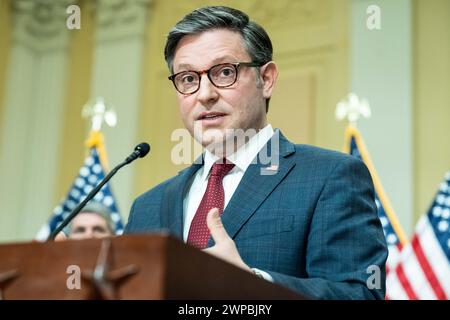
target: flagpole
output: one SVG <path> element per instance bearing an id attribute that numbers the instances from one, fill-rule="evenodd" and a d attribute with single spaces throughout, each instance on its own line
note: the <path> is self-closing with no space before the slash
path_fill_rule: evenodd
<path id="1" fill-rule="evenodd" d="M 110 127 L 114 127 L 117 123 L 117 116 L 114 110 L 106 104 L 105 100 L 101 97 L 97 97 L 94 101 L 88 103 L 83 107 L 82 112 L 82 116 L 85 118 L 89 118 L 91 122 L 91 128 L 88 139 L 84 142 L 86 146 L 89 150 L 95 147 L 97 148 L 101 164 L 105 171 L 109 171 L 109 165 L 106 153 L 104 141 L 104 136 L 101 130 L 103 123 L 105 123 Z"/>

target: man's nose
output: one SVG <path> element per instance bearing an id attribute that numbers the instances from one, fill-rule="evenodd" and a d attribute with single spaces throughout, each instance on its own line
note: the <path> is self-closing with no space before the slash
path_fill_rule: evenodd
<path id="1" fill-rule="evenodd" d="M 84 238 L 89 239 L 94 237 L 94 235 L 95 235 L 93 230 L 89 228 L 88 228 L 85 233 L 84 236 Z"/>
<path id="2" fill-rule="evenodd" d="M 207 75 L 208 74 L 203 74 L 200 78 L 200 87 L 197 94 L 197 99 L 205 106 L 211 105 L 213 103 L 218 99 L 219 95 L 217 89 L 210 80 Z"/>

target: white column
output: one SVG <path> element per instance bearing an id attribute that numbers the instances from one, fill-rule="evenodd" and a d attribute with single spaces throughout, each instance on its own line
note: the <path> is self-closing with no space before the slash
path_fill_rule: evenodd
<path id="1" fill-rule="evenodd" d="M 141 92 L 141 82 L 143 70 L 143 55 L 145 47 L 145 34 L 147 23 L 150 0 L 122 2 L 120 7 L 116 5 L 111 1 L 99 1 L 95 8 L 96 12 L 96 28 L 91 96 L 94 98 L 101 95 L 106 101 L 112 104 L 117 114 L 118 122 L 114 128 L 104 127 L 107 154 L 111 168 L 123 160 L 143 138 L 137 136 L 138 115 Z M 134 168 L 132 164 L 116 175 L 112 181 L 112 187 L 123 217 L 127 217 L 132 201 L 132 189 L 134 178 Z"/>
<path id="2" fill-rule="evenodd" d="M 62 104 L 65 87 L 68 31 L 65 26 L 65 1 L 38 2 L 30 1 L 13 2 L 13 33 L 5 96 L 3 123 L 1 123 L 0 192 L 0 241 L 21 240 L 32 239 L 39 228 L 49 218 L 54 206 L 55 186 L 59 145 L 63 139 L 60 135 Z"/>
<path id="3" fill-rule="evenodd" d="M 393 206 L 406 233 L 411 234 L 413 219 L 413 185 L 412 116 L 413 112 L 412 99 L 412 6 L 410 0 L 352 0 L 351 58 L 351 90 L 361 97 L 368 98 L 372 109 L 372 116 L 370 120 L 361 120 L 358 124 L 386 192 L 391 201 Z M 369 15 L 366 11 L 370 5 L 376 5 L 380 10 L 381 16 L 381 29 L 369 30 L 366 24 Z"/>

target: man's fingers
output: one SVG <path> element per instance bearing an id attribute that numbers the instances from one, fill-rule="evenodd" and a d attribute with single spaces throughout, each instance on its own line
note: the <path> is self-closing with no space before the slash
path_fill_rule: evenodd
<path id="1" fill-rule="evenodd" d="M 225 241 L 229 239 L 229 237 L 223 225 L 219 214 L 219 210 L 217 208 L 213 208 L 208 212 L 207 219 L 207 225 L 210 231 L 211 236 L 212 236 L 214 241 L 216 244 L 220 242 Z"/>
<path id="2" fill-rule="evenodd" d="M 68 239 L 66 235 L 62 232 L 61 232 L 57 234 L 54 240 L 57 241 L 63 241 Z"/>

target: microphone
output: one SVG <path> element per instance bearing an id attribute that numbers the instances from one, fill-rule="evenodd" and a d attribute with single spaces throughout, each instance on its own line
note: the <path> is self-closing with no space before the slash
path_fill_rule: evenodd
<path id="1" fill-rule="evenodd" d="M 138 158 L 142 158 L 148 154 L 150 150 L 150 145 L 144 142 L 137 145 L 132 153 L 122 162 L 112 169 L 106 177 L 95 187 L 77 207 L 72 210 L 72 211 L 55 230 L 51 233 L 47 239 L 47 241 L 54 240 L 57 234 L 63 230 L 75 217 L 84 207 L 100 190 L 117 172 L 120 169 L 124 166 L 129 164 Z"/>
<path id="2" fill-rule="evenodd" d="M 150 146 L 149 144 L 144 142 L 145 143 L 141 143 L 135 147 L 134 152 L 129 156 L 128 156 L 125 161 L 127 165 L 128 164 L 135 160 L 139 157 L 140 158 L 144 157 L 148 154 L 150 150 Z"/>

